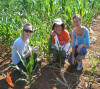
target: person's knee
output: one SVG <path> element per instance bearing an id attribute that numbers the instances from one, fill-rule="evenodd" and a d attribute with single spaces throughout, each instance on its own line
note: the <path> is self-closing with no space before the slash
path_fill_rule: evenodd
<path id="1" fill-rule="evenodd" d="M 80 55 L 84 55 L 88 52 L 86 48 L 84 46 L 83 48 L 82 46 Z"/>

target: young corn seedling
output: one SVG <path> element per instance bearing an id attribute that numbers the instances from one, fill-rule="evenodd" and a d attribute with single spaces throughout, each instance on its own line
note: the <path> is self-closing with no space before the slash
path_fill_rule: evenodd
<path id="1" fill-rule="evenodd" d="M 31 85 L 34 81 L 33 77 L 32 77 L 34 73 L 34 72 L 38 66 L 38 65 L 37 63 L 34 69 L 34 67 L 35 61 L 34 63 L 34 58 L 33 54 L 31 54 L 29 62 L 27 63 L 26 59 L 17 51 L 18 54 L 22 63 L 26 70 L 27 71 L 25 71 L 19 67 L 19 66 L 14 64 L 10 64 L 10 66 L 15 68 L 23 74 L 25 75 L 26 79 L 22 78 L 17 79 L 16 82 L 20 81 L 24 81 L 27 82 L 31 87 Z"/>
<path id="2" fill-rule="evenodd" d="M 58 57 L 60 61 L 60 68 L 62 64 L 62 51 L 61 46 L 58 42 L 59 51 L 58 49 Z"/>
<path id="3" fill-rule="evenodd" d="M 97 64 L 99 60 L 98 58 L 94 59 L 92 55 L 91 57 L 92 63 L 92 70 L 90 74 L 89 73 L 89 77 L 93 76 L 96 71 Z"/>
<path id="4" fill-rule="evenodd" d="M 56 46 L 53 47 L 57 50 L 58 53 L 58 57 L 57 58 L 59 58 L 57 60 L 59 61 L 60 68 L 62 64 L 62 51 L 63 49 L 61 48 L 61 45 L 59 44 L 59 42 L 57 42 L 58 48 Z M 59 59 L 59 60 L 58 60 Z"/>
<path id="5" fill-rule="evenodd" d="M 57 42 L 54 46 L 53 44 L 53 48 L 57 50 L 58 54 L 58 57 L 57 57 L 59 60 L 58 59 L 60 66 L 61 67 L 63 59 L 62 58 L 62 51 L 64 50 L 65 44 L 62 48 L 58 41 L 57 40 Z M 52 52 L 52 38 L 50 36 L 48 43 L 48 51 L 50 57 L 50 53 Z M 67 44 L 69 39 L 66 41 Z"/>
<path id="6" fill-rule="evenodd" d="M 58 46 L 59 51 L 58 49 L 58 55 L 60 62 L 60 68 L 62 65 L 63 60 L 62 57 L 62 53 L 64 50 L 64 48 L 66 44 L 62 47 L 61 46 L 59 43 L 60 42 L 57 42 Z M 69 39 L 65 42 L 67 43 Z"/>
<path id="7" fill-rule="evenodd" d="M 58 47 L 57 48 L 54 44 L 53 47 L 53 49 L 56 49 L 58 53 L 58 57 L 57 58 L 59 58 L 60 65 L 61 67 L 62 61 L 62 52 L 60 44 L 57 42 Z M 52 52 L 52 39 L 51 36 L 48 42 L 48 49 L 49 57 Z M 57 60 L 58 60 L 59 59 L 57 59 Z"/>

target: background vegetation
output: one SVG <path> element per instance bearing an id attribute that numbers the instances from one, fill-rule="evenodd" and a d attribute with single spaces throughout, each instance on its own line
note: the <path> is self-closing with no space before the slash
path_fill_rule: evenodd
<path id="1" fill-rule="evenodd" d="M 61 17 L 66 25 L 66 29 L 69 31 L 73 30 L 72 29 L 72 24 L 71 20 L 73 15 L 77 13 L 81 15 L 82 17 L 83 24 L 87 26 L 87 28 L 91 21 L 93 16 L 97 14 L 100 9 L 100 0 L 0 0 L 0 43 L 10 45 L 12 45 L 15 39 L 19 37 L 21 34 L 21 29 L 24 23 L 29 22 L 33 24 L 34 28 L 34 32 L 30 40 L 30 44 L 36 46 L 34 45 L 38 45 L 40 48 L 40 52 L 44 52 L 47 53 L 49 33 L 52 29 L 53 20 L 58 17 Z"/>

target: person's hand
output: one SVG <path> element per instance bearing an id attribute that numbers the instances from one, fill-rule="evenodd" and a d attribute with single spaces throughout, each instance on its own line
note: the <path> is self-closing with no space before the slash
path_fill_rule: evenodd
<path id="1" fill-rule="evenodd" d="M 72 61 L 73 66 L 76 62 L 75 57 L 73 57 L 72 60 Z"/>
<path id="2" fill-rule="evenodd" d="M 57 34 L 53 31 L 54 32 L 50 32 L 51 35 L 54 36 Z"/>
<path id="3" fill-rule="evenodd" d="M 31 54 L 31 52 L 29 50 L 25 56 L 25 58 L 29 58 Z"/>
<path id="4" fill-rule="evenodd" d="M 36 46 L 32 47 L 32 52 L 38 54 L 39 52 L 39 46 Z"/>

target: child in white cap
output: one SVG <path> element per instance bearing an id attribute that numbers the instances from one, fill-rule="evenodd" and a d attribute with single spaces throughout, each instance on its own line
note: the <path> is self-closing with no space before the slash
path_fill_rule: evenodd
<path id="1" fill-rule="evenodd" d="M 65 30 L 65 26 L 61 19 L 62 18 L 58 18 L 54 20 L 52 29 L 53 31 L 51 35 L 52 39 L 52 51 L 54 58 L 55 61 L 58 62 L 60 61 L 59 54 L 58 53 L 60 49 L 62 51 L 61 56 L 62 64 L 66 63 L 65 62 L 65 59 L 68 51 L 70 47 L 69 35 L 67 31 Z"/>

